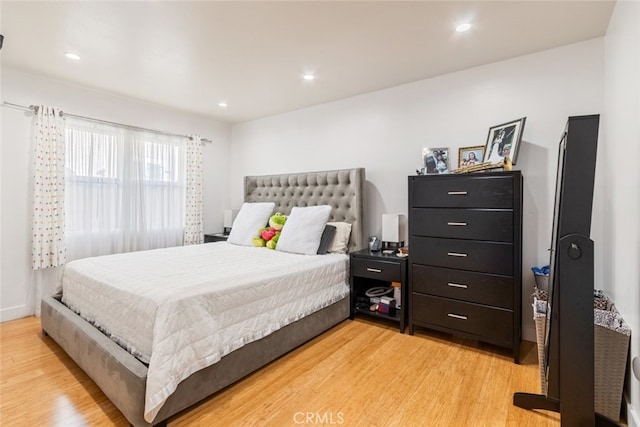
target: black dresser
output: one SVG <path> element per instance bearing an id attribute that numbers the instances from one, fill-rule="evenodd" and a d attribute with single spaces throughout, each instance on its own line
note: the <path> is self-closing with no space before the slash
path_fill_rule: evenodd
<path id="1" fill-rule="evenodd" d="M 519 351 L 521 336 L 522 219 L 522 177 L 520 171 L 506 172 L 413 176 L 409 177 L 409 328 L 412 335 L 416 325 L 450 333 L 512 349 L 515 363 L 519 363 Z"/>

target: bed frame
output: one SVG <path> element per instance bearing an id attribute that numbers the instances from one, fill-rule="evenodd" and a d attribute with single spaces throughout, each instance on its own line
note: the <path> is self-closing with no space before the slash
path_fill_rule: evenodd
<path id="1" fill-rule="evenodd" d="M 60 295 L 42 298 L 41 318 L 43 333 L 52 337 L 74 361 L 79 365 L 123 414 L 133 426 L 165 425 L 170 417 L 210 396 L 324 332 L 349 317 L 349 297 L 284 327 L 262 339 L 248 344 L 224 357 L 217 363 L 193 374 L 178 385 L 177 389 L 167 400 L 151 424 L 143 418 L 147 369 L 145 365 L 60 302 Z M 332 206 L 331 221 L 343 221 L 352 223 L 352 230 L 349 246 L 350 252 L 365 248 L 363 196 L 365 176 L 364 168 L 280 175 L 245 177 L 245 202 L 272 201 L 276 203 L 276 211 L 287 213 L 295 206 L 309 206 L 325 204 Z"/>

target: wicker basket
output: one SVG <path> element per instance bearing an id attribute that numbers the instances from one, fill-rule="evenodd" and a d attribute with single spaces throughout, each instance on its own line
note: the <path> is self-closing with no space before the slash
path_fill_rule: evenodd
<path id="1" fill-rule="evenodd" d="M 595 411 L 611 419 L 618 421 L 620 417 L 620 411 L 630 337 L 630 329 L 609 299 L 604 296 L 607 302 L 602 302 L 601 298 L 594 298 L 594 307 L 606 307 L 606 310 L 594 309 L 594 315 L 596 322 L 594 326 L 594 372 Z M 537 298 L 534 292 L 534 319 L 536 330 L 541 387 L 541 393 L 546 394 L 544 341 L 545 337 L 545 317 L 546 302 Z"/>
<path id="2" fill-rule="evenodd" d="M 536 289 L 540 290 L 545 292 L 548 291 L 549 285 L 549 277 L 548 275 L 544 275 L 534 274 L 535 281 L 536 285 L 535 284 Z"/>
<path id="3" fill-rule="evenodd" d="M 545 366 L 545 329 L 546 317 L 545 313 L 546 305 L 546 301 L 538 299 L 534 294 L 534 299 L 533 306 L 534 318 L 536 333 L 538 355 L 539 369 L 541 390 L 541 394 L 547 394 Z"/>

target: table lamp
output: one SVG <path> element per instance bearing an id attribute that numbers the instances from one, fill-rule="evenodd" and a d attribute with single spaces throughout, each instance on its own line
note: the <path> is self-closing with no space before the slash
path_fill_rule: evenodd
<path id="1" fill-rule="evenodd" d="M 226 209 L 225 211 L 224 209 L 223 224 L 223 234 L 228 235 L 230 232 L 234 221 L 239 210 L 235 209 Z"/>
<path id="2" fill-rule="evenodd" d="M 385 249 L 397 249 L 404 246 L 404 242 L 402 239 L 406 232 L 406 220 L 403 214 L 382 214 L 382 235 L 381 239 Z"/>

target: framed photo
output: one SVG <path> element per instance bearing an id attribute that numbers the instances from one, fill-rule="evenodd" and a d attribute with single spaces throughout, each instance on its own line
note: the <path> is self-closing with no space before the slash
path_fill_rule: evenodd
<path id="1" fill-rule="evenodd" d="M 473 146 L 471 147 L 465 147 L 459 148 L 459 158 L 458 167 L 464 167 L 476 165 L 482 163 L 484 158 L 485 146 Z"/>
<path id="2" fill-rule="evenodd" d="M 517 156 L 524 128 L 526 116 L 519 119 L 499 125 L 491 127 L 489 130 L 483 161 L 494 163 L 501 162 L 507 156 L 515 166 Z"/>
<path id="3" fill-rule="evenodd" d="M 422 155 L 424 168 L 426 174 L 445 174 L 449 172 L 449 148 L 423 148 Z"/>

